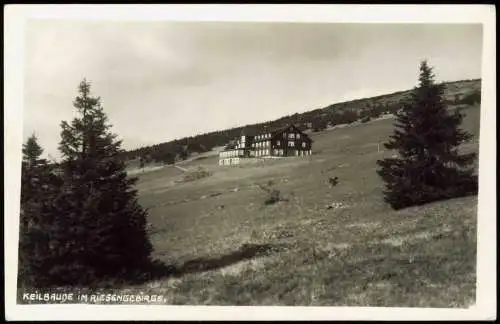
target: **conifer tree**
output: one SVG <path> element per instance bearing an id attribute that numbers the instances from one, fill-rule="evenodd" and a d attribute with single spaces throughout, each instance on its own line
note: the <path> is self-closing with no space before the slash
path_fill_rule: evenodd
<path id="1" fill-rule="evenodd" d="M 472 136 L 459 128 L 463 118 L 462 114 L 457 110 L 452 113 L 447 109 L 444 99 L 442 85 L 435 84 L 433 70 L 424 60 L 420 67 L 419 84 L 414 90 L 410 98 L 396 115 L 395 129 L 388 142 L 383 145 L 390 150 L 395 150 L 399 153 L 397 157 L 384 159 L 376 162 L 380 168 L 376 171 L 386 183 L 385 200 L 395 209 L 400 209 L 408 206 L 419 205 L 434 201 L 473 194 L 477 192 L 477 178 L 474 174 L 473 164 L 476 157 L 475 153 L 459 154 L 459 145 Z"/>
<path id="2" fill-rule="evenodd" d="M 147 212 L 139 205 L 134 185 L 137 179 L 128 177 L 125 168 L 125 164 L 119 156 L 121 143 L 110 130 L 110 125 L 101 105 L 99 97 L 91 97 L 90 92 L 90 83 L 84 79 L 79 86 L 79 93 L 73 103 L 79 115 L 70 122 L 62 121 L 61 141 L 59 147 L 62 157 L 61 167 L 63 172 L 64 182 L 55 203 L 59 212 L 53 216 L 53 222 L 57 230 L 51 233 L 51 250 L 56 252 L 51 270 L 51 285 L 94 285 L 108 278 L 135 278 L 149 267 L 151 261 L 150 256 L 152 248 L 146 233 L 146 220 Z"/>
<path id="3" fill-rule="evenodd" d="M 22 151 L 23 155 L 21 179 L 21 200 L 19 249 L 18 282 L 20 286 L 44 286 L 48 281 L 48 273 L 51 261 L 49 247 L 49 238 L 53 230 L 52 216 L 54 212 L 53 203 L 59 189 L 61 181 L 57 175 L 51 172 L 52 166 L 48 164 L 46 160 L 41 158 L 43 151 L 34 133 L 23 145 Z"/>
<path id="4" fill-rule="evenodd" d="M 43 149 L 39 144 L 36 135 L 33 133 L 22 146 L 22 178 L 21 201 L 29 200 L 32 196 L 36 196 L 36 191 L 39 186 L 40 174 L 41 169 L 46 166 L 46 160 L 40 158 L 43 153 Z"/>
<path id="5" fill-rule="evenodd" d="M 36 164 L 44 162 L 44 161 L 40 159 L 41 155 L 42 155 L 43 151 L 42 147 L 38 144 L 38 140 L 34 132 L 27 140 L 23 145 L 22 150 L 23 158 L 23 162 L 32 165 L 36 165 Z"/>

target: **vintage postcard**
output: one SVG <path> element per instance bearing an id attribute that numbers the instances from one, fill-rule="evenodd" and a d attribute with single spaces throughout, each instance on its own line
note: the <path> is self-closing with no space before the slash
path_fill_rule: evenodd
<path id="1" fill-rule="evenodd" d="M 396 320 L 496 319 L 496 146 L 495 7 L 482 5 L 412 5 L 8 5 L 4 9 L 5 52 L 5 303 L 7 320 Z"/>

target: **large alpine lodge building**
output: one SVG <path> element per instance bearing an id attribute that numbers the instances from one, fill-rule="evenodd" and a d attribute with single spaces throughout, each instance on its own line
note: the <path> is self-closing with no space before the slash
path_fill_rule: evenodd
<path id="1" fill-rule="evenodd" d="M 239 164 L 242 158 L 286 157 L 295 156 L 307 156 L 311 155 L 312 141 L 309 136 L 292 124 L 283 128 L 275 130 L 252 135 L 244 134 L 226 146 L 219 154 L 219 165 L 226 165 Z"/>

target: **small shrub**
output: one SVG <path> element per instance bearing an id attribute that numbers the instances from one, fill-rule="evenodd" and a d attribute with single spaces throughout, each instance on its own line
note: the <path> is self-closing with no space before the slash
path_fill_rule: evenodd
<path id="1" fill-rule="evenodd" d="M 480 90 L 475 90 L 477 91 L 473 91 L 473 92 L 463 96 L 462 98 L 459 97 L 454 99 L 456 104 L 461 104 L 470 105 L 479 104 L 481 101 L 481 94 Z"/>
<path id="2" fill-rule="evenodd" d="M 209 176 L 213 174 L 212 173 L 206 170 L 201 167 L 198 167 L 197 170 L 185 174 L 184 179 L 183 179 L 185 182 L 198 180 Z"/>
<path id="3" fill-rule="evenodd" d="M 265 205 L 270 205 L 276 203 L 280 201 L 284 201 L 283 196 L 282 198 L 281 193 L 279 190 L 271 188 L 271 186 L 275 183 L 271 180 L 265 185 L 258 185 L 260 189 L 261 189 L 267 193 L 267 196 L 264 202 Z"/>
<path id="4" fill-rule="evenodd" d="M 279 202 L 281 199 L 281 194 L 279 190 L 274 189 L 270 191 L 268 196 L 265 201 L 265 205 L 270 205 Z"/>
<path id="5" fill-rule="evenodd" d="M 332 187 L 333 187 L 337 185 L 338 183 L 338 177 L 334 176 L 336 177 L 329 177 L 328 181 L 331 188 Z"/>

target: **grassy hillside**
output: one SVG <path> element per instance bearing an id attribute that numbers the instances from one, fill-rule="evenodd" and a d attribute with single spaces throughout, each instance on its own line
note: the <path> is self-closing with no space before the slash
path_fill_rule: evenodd
<path id="1" fill-rule="evenodd" d="M 357 100 L 339 104 L 334 104 L 323 109 L 327 109 L 338 108 L 339 106 L 345 105 L 353 108 L 367 106 L 365 105 L 371 106 L 378 104 L 386 105 L 397 104 L 408 98 L 412 90 L 408 90 L 385 95 Z M 476 91 L 480 91 L 481 87 L 481 80 L 461 80 L 463 81 L 447 82 L 444 83 L 444 99 L 450 102 L 454 102 L 455 100 L 459 100 Z"/>
<path id="2" fill-rule="evenodd" d="M 190 154 L 194 152 L 199 153 L 210 151 L 215 147 L 225 145 L 231 140 L 240 135 L 242 130 L 253 132 L 263 131 L 267 127 L 279 127 L 294 123 L 303 129 L 317 128 L 321 129 L 325 127 L 352 122 L 363 117 L 376 117 L 385 112 L 394 112 L 401 108 L 401 102 L 409 95 L 412 90 L 408 90 L 390 94 L 329 105 L 329 106 L 301 113 L 283 117 L 273 121 L 268 121 L 256 124 L 243 126 L 231 129 L 193 136 L 130 151 L 124 153 L 124 158 L 130 161 L 131 166 L 139 162 L 133 160 L 142 157 L 146 157 L 150 160 L 162 161 L 173 164 L 175 156 L 184 153 Z M 481 80 L 462 80 L 464 81 L 448 82 L 444 83 L 444 93 L 445 99 L 450 106 L 456 106 L 473 100 L 477 100 L 480 96 Z"/>
<path id="3" fill-rule="evenodd" d="M 201 166 L 207 171 L 207 176 L 193 181 L 183 182 L 186 172 L 172 166 L 168 166 L 140 174 L 139 189 L 141 202 L 150 212 L 150 231 L 156 257 L 168 262 L 175 262 L 181 269 L 176 277 L 150 282 L 146 287 L 165 295 L 171 304 L 232 305 L 281 305 L 467 307 L 475 302 L 476 227 L 477 197 L 470 197 L 440 202 L 394 212 L 382 200 L 383 185 L 376 173 L 376 160 L 394 153 L 387 151 L 378 151 L 378 144 L 384 141 L 392 131 L 392 118 L 360 123 L 312 134 L 314 155 L 310 157 L 285 158 L 266 163 L 236 167 L 218 167 L 215 155 L 184 162 L 181 166 L 190 172 Z M 463 127 L 475 135 L 473 142 L 462 145 L 463 151 L 478 151 L 480 109 L 477 105 L 467 108 Z M 269 205 L 263 204 L 269 194 L 260 188 L 264 184 L 279 191 L 284 201 Z M 339 184 L 331 189 L 326 181 L 330 175 L 339 177 Z"/>

